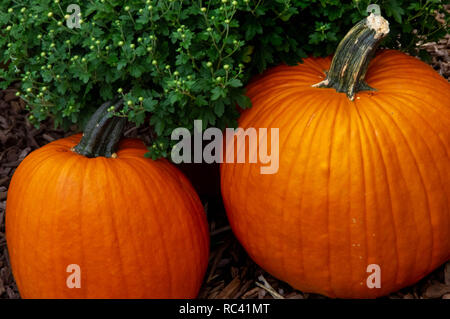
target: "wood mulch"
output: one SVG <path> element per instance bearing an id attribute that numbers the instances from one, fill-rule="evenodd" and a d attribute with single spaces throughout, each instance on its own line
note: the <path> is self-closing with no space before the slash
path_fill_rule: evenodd
<path id="1" fill-rule="evenodd" d="M 260 268 L 251 260 L 232 234 L 219 199 L 208 197 L 203 198 L 210 223 L 211 233 L 211 257 L 204 283 L 198 298 L 253 298 L 257 299 L 278 298 L 298 299 L 313 298 L 318 299 L 326 297 L 314 294 L 305 293 L 292 289 L 289 285 L 274 278 Z M 17 85 L 0 92 L 0 298 L 20 298 L 9 264 L 5 235 L 4 220 L 7 192 L 11 177 L 19 163 L 32 151 L 52 141 L 71 134 L 53 128 L 51 121 L 45 121 L 38 130 L 30 125 L 26 119 L 27 112 L 23 101 L 15 96 Z M 402 299 L 433 298 L 450 299 L 450 262 L 447 263 L 413 286 L 392 294 L 385 298 Z M 432 56 L 432 66 L 443 76 L 448 79 L 450 75 L 450 35 L 437 43 L 428 43 L 424 45 Z M 130 127 L 125 135 L 148 138 L 148 129 L 135 129 Z"/>

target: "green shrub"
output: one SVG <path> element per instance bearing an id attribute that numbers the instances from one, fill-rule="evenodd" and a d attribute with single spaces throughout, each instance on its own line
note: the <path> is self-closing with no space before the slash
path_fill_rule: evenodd
<path id="1" fill-rule="evenodd" d="M 74 122 L 82 127 L 86 120 L 99 105 L 117 95 L 123 95 L 126 103 L 119 115 L 126 117 L 137 125 L 151 125 L 157 136 L 150 150 L 153 157 L 168 156 L 171 145 L 170 136 L 173 129 L 180 126 L 193 129 L 193 119 L 202 119 L 205 126 L 235 126 L 238 115 L 235 104 L 245 108 L 251 105 L 245 96 L 243 87 L 253 75 L 281 62 L 293 64 L 310 54 L 324 56 L 333 52 L 338 42 L 354 23 L 365 16 L 368 0 L 348 2 L 333 0 L 310 1 L 296 0 L 280 0 L 272 1 L 254 0 L 170 1 L 120 0 L 80 1 L 82 23 L 80 28 L 71 29 L 66 26 L 67 6 L 75 1 L 11 1 L 5 0 L 0 2 L 0 62 L 10 61 L 7 70 L 0 70 L 0 78 L 6 79 L 0 84 L 3 88 L 18 80 L 22 81 L 21 97 L 27 101 L 31 121 L 36 124 L 49 117 L 53 118 L 56 125 L 66 127 Z M 386 0 L 370 2 L 379 4 L 391 23 L 391 35 L 383 45 L 417 54 L 415 43 L 419 40 L 434 40 L 443 36 L 448 30 L 434 19 L 435 11 L 443 11 L 440 1 L 419 1 Z"/>

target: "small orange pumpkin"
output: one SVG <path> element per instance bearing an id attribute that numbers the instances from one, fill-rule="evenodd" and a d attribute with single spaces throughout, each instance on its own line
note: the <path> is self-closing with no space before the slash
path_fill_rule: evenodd
<path id="1" fill-rule="evenodd" d="M 221 164 L 221 187 L 228 217 L 233 231 L 253 260 L 270 273 L 300 290 L 345 298 L 371 298 L 385 295 L 416 282 L 450 258 L 450 85 L 429 66 L 415 58 L 393 50 L 382 51 L 370 62 L 377 45 L 388 31 L 388 21 L 372 14 L 353 28 L 340 44 L 334 58 L 309 58 L 297 66 L 278 66 L 268 71 L 249 85 L 247 91 L 253 107 L 242 114 L 238 126 L 244 128 L 279 128 L 279 169 L 277 173 L 262 175 L 259 170 L 266 164 L 227 163 Z M 249 149 L 250 156 L 259 153 L 256 146 Z M 244 150 L 245 144 L 236 147 Z"/>
<path id="2" fill-rule="evenodd" d="M 18 167 L 12 179 L 8 193 L 6 212 L 6 235 L 12 268 L 21 296 L 25 298 L 192 298 L 197 296 L 207 266 L 209 250 L 209 239 L 207 223 L 202 205 L 191 185 L 178 169 L 166 160 L 153 160 L 145 158 L 146 148 L 141 141 L 133 139 L 123 139 L 115 150 L 123 125 L 120 119 L 105 116 L 110 103 L 100 108 L 91 121 L 81 142 L 78 135 L 55 141 L 31 153 Z M 79 279 L 80 289 L 76 286 Z M 78 271 L 73 265 L 79 266 Z"/>

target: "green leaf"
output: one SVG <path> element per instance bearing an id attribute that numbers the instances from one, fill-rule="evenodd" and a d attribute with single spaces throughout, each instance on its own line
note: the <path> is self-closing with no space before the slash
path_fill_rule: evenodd
<path id="1" fill-rule="evenodd" d="M 224 114 L 225 106 L 223 102 L 224 101 L 219 100 L 214 103 L 214 111 L 217 116 L 220 117 Z"/>
<path id="2" fill-rule="evenodd" d="M 243 85 L 241 81 L 238 79 L 232 79 L 227 83 L 232 87 L 237 88 L 242 86 Z"/>
<path id="3" fill-rule="evenodd" d="M 214 101 L 220 98 L 221 97 L 225 97 L 226 95 L 226 90 L 219 86 L 217 86 L 210 92 L 212 93 L 211 100 Z"/>
<path id="4" fill-rule="evenodd" d="M 250 108 L 251 106 L 251 100 L 246 96 L 242 94 L 239 94 L 234 96 L 234 99 L 239 106 L 244 109 Z"/>
<path id="5" fill-rule="evenodd" d="M 124 68 L 127 64 L 127 61 L 126 60 L 122 60 L 118 62 L 117 65 L 117 70 L 119 70 L 119 71 Z"/>
<path id="6" fill-rule="evenodd" d="M 398 22 L 400 25 L 402 22 L 402 14 L 403 16 L 405 12 L 403 8 L 398 4 L 397 0 L 389 0 L 384 9 L 385 9 L 388 16 L 393 16 L 397 23 Z"/>
<path id="7" fill-rule="evenodd" d="M 145 98 L 143 102 L 143 106 L 146 111 L 151 112 L 155 109 L 155 107 L 158 103 L 158 101 L 151 98 Z"/>
<path id="8" fill-rule="evenodd" d="M 162 135 L 165 125 L 165 122 L 161 120 L 160 120 L 158 121 L 157 121 L 154 127 L 155 131 L 157 135 Z"/>
<path id="9" fill-rule="evenodd" d="M 109 100 L 113 98 L 112 88 L 111 85 L 105 83 L 101 85 L 100 90 L 100 96 L 105 100 Z"/>
<path id="10" fill-rule="evenodd" d="M 144 70 L 144 67 L 138 64 L 132 64 L 130 67 L 130 73 L 133 77 L 138 78 L 141 76 Z"/>

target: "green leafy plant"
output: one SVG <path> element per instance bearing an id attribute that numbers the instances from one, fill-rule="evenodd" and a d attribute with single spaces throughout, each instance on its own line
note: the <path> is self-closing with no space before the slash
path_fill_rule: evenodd
<path id="1" fill-rule="evenodd" d="M 277 0 L 273 1 L 245 0 L 178 1 L 174 0 L 104 0 L 80 1 L 81 21 L 80 28 L 70 28 L 65 24 L 68 17 L 67 8 L 73 1 L 46 0 L 38 1 L 13 0 L 0 2 L 0 61 L 8 65 L 7 69 L 0 69 L 1 87 L 5 88 L 15 81 L 22 81 L 21 95 L 30 111 L 29 120 L 35 124 L 49 117 L 54 119 L 55 125 L 66 127 L 73 123 L 83 126 L 100 104 L 118 95 L 123 97 L 125 105 L 116 115 L 126 117 L 137 125 L 150 125 L 155 133 L 150 150 L 151 157 L 169 156 L 173 142 L 169 139 L 173 129 L 180 126 L 193 129 L 193 119 L 203 119 L 203 126 L 234 126 L 239 113 L 236 107 L 247 108 L 250 104 L 243 88 L 252 76 L 273 65 L 281 63 L 295 64 L 308 55 L 324 56 L 332 53 L 338 42 L 353 24 L 367 14 L 366 10 L 368 3 L 378 3 L 391 22 L 391 35 L 382 45 L 422 55 L 415 44 L 419 41 L 440 39 L 447 31 L 447 26 L 439 23 L 434 17 L 436 12 L 444 12 L 440 1 L 412 1 L 395 0 L 346 2 L 334 0 Z"/>

